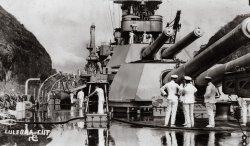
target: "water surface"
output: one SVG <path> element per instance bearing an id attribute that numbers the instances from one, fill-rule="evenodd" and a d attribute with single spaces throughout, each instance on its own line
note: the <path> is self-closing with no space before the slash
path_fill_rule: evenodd
<path id="1" fill-rule="evenodd" d="M 81 120 L 77 120 L 62 124 L 18 124 L 11 126 L 1 125 L 0 145 L 12 146 L 17 145 L 24 145 L 41 146 L 45 145 L 52 146 L 109 146 L 195 146 L 240 146 L 242 142 L 242 133 L 238 132 L 231 133 L 227 132 L 223 132 L 187 131 L 171 131 L 163 129 L 147 128 L 132 127 L 126 124 L 116 122 L 112 122 L 110 128 L 84 128 L 84 122 Z M 246 142 L 249 142 L 248 138 Z"/>

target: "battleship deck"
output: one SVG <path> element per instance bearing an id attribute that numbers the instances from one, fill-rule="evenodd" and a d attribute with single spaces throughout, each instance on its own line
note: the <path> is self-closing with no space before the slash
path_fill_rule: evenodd
<path id="1" fill-rule="evenodd" d="M 206 128 L 206 126 L 208 123 L 208 119 L 195 119 L 195 126 L 190 128 L 186 127 L 183 126 L 182 123 L 178 122 L 178 120 L 175 121 L 177 122 L 176 127 L 174 127 L 164 126 L 164 117 L 160 118 L 159 117 L 155 118 L 151 117 L 145 117 L 141 118 L 135 117 L 126 118 L 116 117 L 112 119 L 119 122 L 120 122 L 129 124 L 133 126 L 139 127 L 143 127 L 158 128 L 169 130 L 174 130 L 183 131 L 181 130 L 188 131 L 221 131 L 229 132 L 242 131 L 240 130 L 246 131 L 250 131 L 250 125 L 245 126 L 241 126 L 238 121 L 233 119 L 226 121 L 217 121 L 215 122 L 216 124 L 214 128 Z"/>
<path id="2" fill-rule="evenodd" d="M 60 124 L 67 123 L 74 120 L 79 120 L 84 121 L 84 126 L 88 128 L 101 127 L 109 127 L 109 114 L 95 114 L 97 113 L 90 114 L 86 114 L 83 109 L 76 106 L 69 106 L 69 109 L 55 109 L 60 107 L 60 105 L 49 105 L 39 110 L 27 110 L 20 112 L 16 115 L 16 123 L 33 124 Z M 241 129 L 244 131 L 250 131 L 250 125 L 245 126 L 241 127 L 238 121 L 232 117 L 229 117 L 227 121 L 223 120 L 217 120 L 215 128 L 206 128 L 207 122 L 207 118 L 195 118 L 195 126 L 191 128 L 187 128 L 182 126 L 183 119 L 182 121 L 180 117 L 177 117 L 176 123 L 176 127 L 168 127 L 164 126 L 164 117 L 155 117 L 151 115 L 130 114 L 124 115 L 119 114 L 118 116 L 114 116 L 111 120 L 118 121 L 124 123 L 130 124 L 131 126 L 144 127 L 158 128 L 172 130 L 176 130 L 209 131 L 241 131 Z"/>

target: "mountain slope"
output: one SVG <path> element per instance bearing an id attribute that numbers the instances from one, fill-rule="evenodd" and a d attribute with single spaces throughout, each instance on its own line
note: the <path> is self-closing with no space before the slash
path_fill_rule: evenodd
<path id="1" fill-rule="evenodd" d="M 39 42 L 34 35 L 30 32 L 13 16 L 6 11 L 0 6 L 0 81 L 5 83 L 12 82 L 19 84 L 24 84 L 27 78 L 36 77 L 47 76 L 51 74 L 52 70 L 52 63 L 51 59 L 49 55 L 45 49 Z"/>

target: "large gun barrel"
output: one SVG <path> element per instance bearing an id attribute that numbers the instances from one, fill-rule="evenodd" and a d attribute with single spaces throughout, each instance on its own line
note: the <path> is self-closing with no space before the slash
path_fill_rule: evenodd
<path id="1" fill-rule="evenodd" d="M 151 45 L 143 49 L 142 50 L 141 54 L 141 58 L 147 60 L 145 59 L 152 60 L 155 56 L 155 55 L 159 50 L 172 35 L 173 37 L 174 32 L 173 29 L 167 28 L 165 29 L 164 29 L 162 33 L 160 35 Z"/>
<path id="2" fill-rule="evenodd" d="M 225 72 L 229 72 L 233 71 L 238 67 L 246 67 L 250 66 L 250 53 L 247 54 L 236 59 L 231 61 L 224 64 L 219 64 L 212 67 L 198 76 L 196 79 L 196 85 L 201 86 L 206 85 L 205 76 L 209 76 L 212 77 L 212 82 L 215 84 L 221 83 L 223 79 L 224 75 Z"/>
<path id="3" fill-rule="evenodd" d="M 164 59 L 171 59 L 183 49 L 189 45 L 197 39 L 203 35 L 203 33 L 201 29 L 199 28 L 197 28 L 191 32 L 186 36 L 175 44 L 170 47 L 163 50 L 161 54 L 161 58 Z"/>
<path id="4" fill-rule="evenodd" d="M 187 75 L 193 77 L 191 78 L 195 78 L 203 72 L 208 69 L 215 64 L 220 60 L 233 52 L 241 46 L 246 44 L 246 43 L 250 41 L 250 18 L 247 18 L 240 24 L 235 28 L 223 37 L 211 45 L 191 60 L 178 68 L 174 70 L 173 70 L 164 77 L 163 83 L 165 83 L 170 80 L 170 76 L 173 74 L 178 74 L 176 75 L 182 76 Z M 182 79 L 180 78 L 177 80 L 179 81 Z"/>

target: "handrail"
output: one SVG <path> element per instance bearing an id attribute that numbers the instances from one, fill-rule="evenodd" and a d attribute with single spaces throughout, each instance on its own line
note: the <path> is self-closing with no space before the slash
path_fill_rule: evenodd
<path id="1" fill-rule="evenodd" d="M 47 81 L 53 77 L 59 74 L 62 74 L 60 73 L 56 73 L 52 75 L 45 80 L 40 86 L 38 91 L 38 95 L 36 99 L 36 103 L 38 103 L 38 99 L 39 99 L 42 88 Z"/>
<path id="2" fill-rule="evenodd" d="M 28 85 L 29 81 L 40 81 L 40 78 L 30 78 L 26 80 L 25 85 L 25 95 L 28 95 Z"/>

